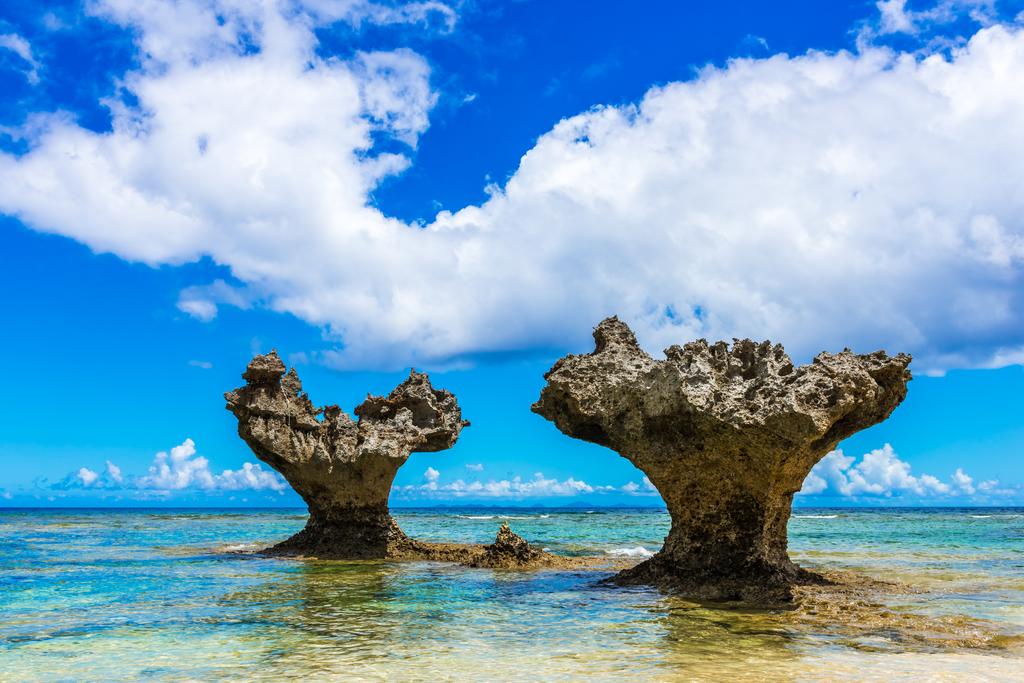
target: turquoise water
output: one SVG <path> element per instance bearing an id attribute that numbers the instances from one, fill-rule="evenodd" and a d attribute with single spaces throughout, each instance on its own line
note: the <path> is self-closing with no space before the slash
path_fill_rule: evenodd
<path id="1" fill-rule="evenodd" d="M 876 605 L 827 605 L 815 610 L 765 611 L 710 608 L 643 589 L 610 588 L 597 584 L 603 572 L 527 572 L 476 570 L 435 563 L 336 563 L 264 558 L 230 552 L 256 548 L 284 538 L 304 526 L 305 513 L 297 510 L 0 510 L 0 680 L 618 680 L 1019 680 L 1024 661 L 1024 509 L 838 510 L 800 509 L 790 523 L 791 553 L 804 566 L 847 569 L 906 584 Z M 667 513 L 649 510 L 462 509 L 396 510 L 400 525 L 413 537 L 436 541 L 489 542 L 503 519 L 530 541 L 555 553 L 641 557 L 658 548 L 669 524 Z M 887 621 L 873 623 L 873 615 L 883 610 Z"/>

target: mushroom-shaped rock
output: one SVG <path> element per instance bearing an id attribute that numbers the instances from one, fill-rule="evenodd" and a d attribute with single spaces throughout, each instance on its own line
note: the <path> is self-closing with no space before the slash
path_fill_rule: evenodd
<path id="1" fill-rule="evenodd" d="M 781 346 L 744 340 L 709 345 L 704 339 L 665 349 L 666 360 L 655 360 L 640 348 L 630 328 L 615 317 L 602 321 L 593 332 L 597 348 L 590 354 L 564 356 L 545 375 L 547 383 L 533 409 L 568 435 L 612 448 L 642 470 L 664 499 L 671 516 L 671 529 L 659 554 L 616 577 L 617 583 L 658 585 L 702 599 L 768 603 L 789 601 L 793 584 L 813 578 L 793 564 L 787 555 L 787 527 L 793 497 L 812 467 L 846 437 L 886 419 L 907 394 L 909 355 L 890 356 L 881 351 L 866 355 L 820 353 L 811 364 L 795 367 Z"/>
<path id="2" fill-rule="evenodd" d="M 412 452 L 439 451 L 453 446 L 466 422 L 452 393 L 432 388 L 427 374 L 413 372 L 386 397 L 369 396 L 355 411 L 355 420 L 335 405 L 316 408 L 304 392 L 294 368 L 287 372 L 276 352 L 254 357 L 243 375 L 246 385 L 226 394 L 227 408 L 237 417 L 239 434 L 260 459 L 281 473 L 308 505 L 310 517 L 304 530 L 273 548 L 273 552 L 335 558 L 381 558 L 407 554 L 413 545 L 389 515 L 388 498 L 395 474 Z"/>

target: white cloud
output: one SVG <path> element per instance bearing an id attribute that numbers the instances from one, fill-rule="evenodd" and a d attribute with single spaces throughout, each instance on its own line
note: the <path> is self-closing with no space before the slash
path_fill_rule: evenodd
<path id="1" fill-rule="evenodd" d="M 921 372 L 1019 362 L 1024 344 L 1024 199 L 1014 172 L 1024 154 L 1024 32 L 998 25 L 981 31 L 949 57 L 904 55 L 883 49 L 737 60 L 687 81 L 651 88 L 638 104 L 597 108 L 560 122 L 525 153 L 517 172 L 482 205 L 442 214 L 427 227 L 411 226 L 383 215 L 367 198 L 381 180 L 408 167 L 408 156 L 375 149 L 375 134 L 415 146 L 435 99 L 425 61 L 408 50 L 358 54 L 347 60 L 317 57 L 314 26 L 330 21 L 421 21 L 413 5 L 394 16 L 363 3 L 304 2 L 282 15 L 271 5 L 220 4 L 221 24 L 207 3 L 109 0 L 94 3 L 103 15 L 137 30 L 142 66 L 123 79 L 128 98 L 112 101 L 113 133 L 93 134 L 66 117 L 39 115 L 26 131 L 32 151 L 20 157 L 0 155 L 0 208 L 40 230 L 67 235 L 98 250 L 153 264 L 180 263 L 206 255 L 229 268 L 244 290 L 243 305 L 259 304 L 325 327 L 343 348 L 323 355 L 326 361 L 346 367 L 439 362 L 477 352 L 586 345 L 589 328 L 606 314 L 620 313 L 651 349 L 697 336 L 774 338 L 801 359 L 827 348 L 911 350 Z M 239 305 L 202 286 L 184 290 L 178 307 L 199 319 L 212 319 L 219 304 Z M 421 2 L 423 16 L 448 14 Z"/>
<path id="2" fill-rule="evenodd" d="M 188 363 L 191 366 L 196 367 L 202 369 L 213 369 L 213 365 L 210 361 L 194 360 L 189 360 Z"/>
<path id="3" fill-rule="evenodd" d="M 99 474 L 96 472 L 85 467 L 81 467 L 76 474 L 76 477 L 83 487 L 88 487 L 95 483 L 99 478 Z"/>
<path id="4" fill-rule="evenodd" d="M 239 470 L 225 470 L 214 476 L 215 489 L 224 490 L 270 490 L 281 492 L 287 490 L 287 484 L 274 472 L 262 469 L 261 464 L 245 462 Z"/>
<path id="5" fill-rule="evenodd" d="M 995 5 L 995 0 L 942 0 L 919 9 L 908 9 L 906 0 L 879 0 L 876 4 L 879 11 L 879 17 L 873 31 L 879 35 L 884 35 L 900 33 L 916 35 L 926 29 L 951 23 L 965 16 L 978 24 L 985 26 L 995 23 L 998 16 Z"/>
<path id="6" fill-rule="evenodd" d="M 656 491 L 645 481 L 644 485 L 628 482 L 621 486 L 591 484 L 571 476 L 563 480 L 547 477 L 541 472 L 537 472 L 530 478 L 519 476 L 497 480 L 467 480 L 459 478 L 449 482 L 442 482 L 441 473 L 429 467 L 424 474 L 425 483 L 392 487 L 395 497 L 401 499 L 427 498 L 436 499 L 524 499 L 589 495 L 623 494 L 648 497 L 656 495 Z"/>
<path id="7" fill-rule="evenodd" d="M 123 483 L 123 476 L 120 468 L 109 460 L 106 460 L 106 474 L 109 480 L 115 484 L 119 484 Z"/>
<path id="8" fill-rule="evenodd" d="M 862 456 L 861 460 L 855 464 L 855 458 L 844 454 L 841 448 L 831 452 L 814 466 L 804 482 L 800 495 L 833 495 L 847 497 L 890 497 L 904 495 L 922 497 L 974 495 L 978 490 L 990 493 L 998 490 L 998 481 L 992 480 L 975 487 L 972 478 L 958 467 L 947 483 L 930 474 L 912 475 L 910 464 L 900 458 L 889 443 Z M 1016 490 L 1006 489 L 1002 494 L 1014 494 Z"/>
<path id="9" fill-rule="evenodd" d="M 6 500 L 10 500 L 13 498 L 13 494 L 10 492 L 6 490 L 0 489 L 0 498 L 2 498 Z"/>
<path id="10" fill-rule="evenodd" d="M 541 472 L 535 473 L 532 479 L 525 479 L 519 476 L 509 479 L 482 481 L 478 480 L 468 482 L 462 479 L 443 484 L 439 482 L 439 472 L 432 470 L 437 476 L 430 476 L 431 467 L 424 476 L 428 480 L 426 484 L 416 485 L 396 486 L 393 490 L 400 497 L 404 497 L 489 498 L 513 498 L 517 499 L 539 497 L 574 496 L 579 494 L 604 493 L 616 490 L 611 486 L 593 486 L 584 481 L 570 477 L 562 481 L 545 477 Z"/>
<path id="11" fill-rule="evenodd" d="M 245 309 L 250 308 L 250 299 L 248 294 L 240 289 L 231 286 L 219 279 L 208 285 L 187 287 L 180 292 L 177 305 L 180 310 L 201 321 L 208 322 L 214 319 L 218 312 L 218 305 L 225 304 Z"/>
<path id="12" fill-rule="evenodd" d="M 961 468 L 957 468 L 952 477 L 954 483 L 959 490 L 968 495 L 975 493 L 975 488 L 972 477 L 966 474 Z"/>
<path id="13" fill-rule="evenodd" d="M 54 487 L 61 489 L 79 488 L 129 490 L 158 495 L 165 495 L 173 491 L 190 490 L 225 491 L 248 490 L 272 490 L 280 493 L 287 489 L 287 484 L 275 472 L 262 469 L 261 465 L 247 462 L 237 470 L 224 470 L 218 474 L 211 472 L 207 458 L 196 456 L 195 444 L 192 439 L 186 439 L 183 443 L 165 452 L 157 452 L 145 475 L 125 478 L 120 467 L 108 460 L 103 475 L 84 466 Z"/>
<path id="14" fill-rule="evenodd" d="M 16 34 L 0 34 L 0 50 L 6 50 L 12 52 L 29 67 L 24 72 L 26 79 L 30 84 L 34 85 L 39 83 L 39 70 L 40 66 L 33 54 L 31 46 L 29 42 L 21 36 Z"/>
<path id="15" fill-rule="evenodd" d="M 481 463 L 476 463 L 474 464 L 466 464 L 465 467 L 468 470 L 474 472 L 482 472 L 485 466 Z"/>

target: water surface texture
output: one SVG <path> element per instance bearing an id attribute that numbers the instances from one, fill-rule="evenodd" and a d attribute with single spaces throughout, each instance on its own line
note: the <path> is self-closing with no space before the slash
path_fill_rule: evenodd
<path id="1" fill-rule="evenodd" d="M 995 680 L 1020 680 L 1024 659 L 1024 509 L 839 510 L 800 509 L 790 523 L 791 553 L 805 567 L 840 568 L 903 584 L 876 604 L 827 604 L 822 609 L 769 611 L 711 608 L 643 589 L 622 589 L 599 585 L 608 572 L 524 572 L 471 569 L 432 563 L 338 563 L 265 558 L 231 552 L 261 547 L 298 531 L 306 519 L 302 510 L 0 510 L 0 680 L 638 680 Z M 588 509 L 465 509 L 397 510 L 396 515 L 407 534 L 424 540 L 490 542 L 503 519 L 528 540 L 555 553 L 642 557 L 658 548 L 669 524 L 665 511 Z"/>

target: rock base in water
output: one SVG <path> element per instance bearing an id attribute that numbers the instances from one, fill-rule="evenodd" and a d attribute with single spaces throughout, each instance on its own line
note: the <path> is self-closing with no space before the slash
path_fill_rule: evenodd
<path id="1" fill-rule="evenodd" d="M 671 516 L 671 529 L 659 554 L 616 577 L 621 584 L 651 584 L 706 600 L 739 600 L 755 603 L 786 602 L 793 597 L 792 587 L 814 578 L 793 564 L 787 554 L 787 526 L 793 498 L 813 466 L 843 439 L 887 418 L 907 394 L 909 355 L 891 357 L 881 351 L 861 356 L 848 351 L 819 354 L 811 364 L 795 367 L 781 346 L 748 340 L 711 344 L 701 340 L 665 349 L 665 360 L 656 360 L 642 350 L 630 329 L 616 318 L 608 318 L 594 329 L 595 349 L 591 354 L 562 357 L 545 376 L 547 384 L 533 410 L 550 420 L 567 435 L 611 448 L 636 465 L 663 497 Z"/>
<path id="2" fill-rule="evenodd" d="M 499 529 L 494 543 L 485 547 L 483 553 L 477 558 L 470 562 L 467 566 L 485 568 L 526 568 L 542 566 L 547 566 L 550 562 L 562 559 L 552 555 L 533 549 L 526 540 L 511 531 L 506 521 Z"/>

